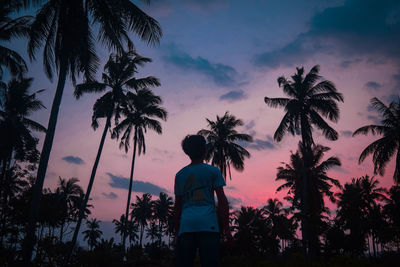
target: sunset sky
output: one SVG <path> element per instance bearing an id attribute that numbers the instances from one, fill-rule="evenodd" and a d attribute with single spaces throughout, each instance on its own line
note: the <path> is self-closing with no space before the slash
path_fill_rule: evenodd
<path id="1" fill-rule="evenodd" d="M 238 131 L 252 135 L 255 141 L 247 146 L 252 158 L 245 161 L 245 170 L 241 173 L 233 171 L 231 180 L 227 181 L 226 193 L 234 208 L 242 205 L 263 206 L 268 198 L 283 198 L 287 192 L 276 193 L 276 188 L 282 183 L 275 180 L 277 169 L 284 162 L 289 162 L 290 151 L 295 152 L 300 137 L 287 135 L 278 143 L 271 138 L 284 114 L 283 110 L 269 108 L 264 102 L 264 97 L 283 97 L 282 89 L 278 87 L 277 78 L 282 75 L 289 77 L 296 72 L 296 67 L 304 66 L 307 73 L 316 64 L 320 65 L 320 74 L 326 79 L 332 81 L 344 96 L 344 103 L 339 104 L 341 115 L 338 123 L 329 124 L 340 133 L 339 140 L 332 142 L 325 139 L 318 130 L 313 131 L 315 142 L 332 148 L 324 157 L 338 156 L 343 165 L 328 172 L 330 176 L 340 180 L 342 184 L 362 175 L 374 173 L 370 156 L 359 166 L 358 158 L 362 150 L 377 137 L 371 136 L 351 137 L 352 132 L 359 127 L 369 124 L 379 123 L 378 113 L 368 107 L 371 97 L 377 97 L 388 104 L 400 90 L 400 2 L 385 0 L 305 0 L 301 1 L 283 0 L 255 0 L 249 1 L 231 0 L 154 0 L 150 6 L 134 0 L 150 15 L 159 21 L 164 33 L 160 45 L 151 48 L 132 35 L 138 53 L 154 60 L 139 71 L 138 77 L 153 75 L 160 79 L 162 86 L 153 90 L 161 96 L 168 114 L 168 121 L 163 123 L 163 135 L 158 135 L 149 131 L 146 136 L 147 152 L 136 159 L 133 189 L 136 193 L 149 192 L 157 196 L 161 190 L 172 196 L 175 172 L 190 162 L 180 148 L 180 143 L 185 135 L 194 133 L 207 126 L 206 117 L 212 120 L 228 111 L 246 124 Z M 92 106 L 99 95 L 86 95 L 77 101 L 72 97 L 73 87 L 69 81 L 66 86 L 59 115 L 55 138 L 45 181 L 45 187 L 55 188 L 59 176 L 65 178 L 78 177 L 82 188 L 86 188 L 105 122 L 95 132 L 91 127 Z M 127 154 L 118 148 L 118 142 L 107 138 L 92 192 L 94 208 L 92 216 L 104 221 L 119 217 L 123 213 L 126 202 L 132 151 Z M 32 118 L 46 126 L 57 80 L 50 81 L 45 76 L 40 56 L 37 61 L 29 63 L 29 77 L 36 78 L 31 90 L 46 89 L 39 97 L 48 109 L 35 113 Z M 378 178 L 382 186 L 389 187 L 393 184 L 394 160 L 387 167 L 385 175 Z M 26 49 L 27 39 L 18 39 L 9 44 L 28 60 Z M 98 73 L 99 79 L 109 54 L 107 50 L 99 46 L 97 51 L 101 61 Z"/>

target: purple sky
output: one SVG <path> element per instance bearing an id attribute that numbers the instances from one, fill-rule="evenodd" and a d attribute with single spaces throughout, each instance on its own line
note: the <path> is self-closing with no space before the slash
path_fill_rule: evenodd
<path id="1" fill-rule="evenodd" d="M 348 1 L 308 0 L 299 1 L 281 0 L 260 1 L 196 0 L 157 0 L 149 7 L 139 5 L 160 22 L 164 35 L 158 47 L 148 47 L 133 37 L 138 52 L 154 61 L 139 70 L 139 77 L 153 75 L 160 78 L 162 86 L 154 90 L 156 94 L 161 95 L 169 115 L 167 122 L 163 123 L 163 135 L 158 135 L 150 132 L 146 135 L 147 153 L 137 158 L 134 179 L 134 191 L 157 193 L 163 190 L 172 196 L 175 173 L 189 161 L 181 150 L 180 143 L 183 137 L 206 127 L 206 118 L 214 120 L 217 114 L 221 116 L 227 111 L 243 120 L 245 124 L 240 130 L 253 136 L 255 141 L 249 148 L 251 159 L 245 161 L 245 170 L 241 173 L 234 171 L 225 191 L 234 206 L 247 205 L 260 206 L 265 204 L 267 199 L 277 197 L 282 199 L 286 192 L 275 193 L 276 188 L 282 183 L 275 181 L 276 169 L 281 163 L 289 161 L 290 151 L 296 151 L 299 137 L 286 136 L 279 144 L 273 141 L 272 137 L 283 115 L 284 111 L 267 107 L 263 100 L 265 96 L 278 97 L 284 96 L 276 81 L 280 75 L 293 75 L 297 66 L 304 66 L 307 72 L 316 64 L 321 65 L 320 74 L 326 79 L 332 81 L 344 96 L 345 102 L 339 104 L 341 117 L 337 124 L 330 123 L 340 134 L 339 140 L 334 142 L 326 141 L 317 130 L 314 134 L 315 142 L 331 147 L 325 158 L 334 155 L 339 157 L 342 162 L 342 167 L 329 171 L 329 175 L 345 183 L 356 177 L 367 174 L 372 175 L 373 170 L 370 157 L 362 164 L 358 166 L 358 158 L 361 152 L 375 137 L 371 136 L 352 138 L 350 133 L 359 127 L 377 122 L 377 112 L 368 108 L 369 100 L 375 96 L 387 103 L 400 91 L 400 1 L 352 0 Z M 76 101 L 72 96 L 73 88 L 71 83 L 67 83 L 65 90 L 44 187 L 55 187 L 59 176 L 66 178 L 78 177 L 85 191 L 97 150 L 104 121 L 96 132 L 90 127 L 92 107 L 98 95 L 87 95 Z M 92 193 L 94 208 L 93 216 L 103 220 L 118 218 L 123 213 L 126 200 L 132 150 L 126 154 L 118 148 L 118 142 L 107 138 Z M 47 89 L 40 96 L 48 109 L 39 112 L 32 117 L 46 126 L 57 80 L 51 82 L 45 77 L 40 56 L 37 61 L 29 64 L 29 75 L 35 79 L 32 89 Z M 394 165 L 393 160 L 387 167 L 386 176 L 378 177 L 382 186 L 389 187 L 394 184 L 392 180 Z M 9 45 L 26 57 L 26 40 L 19 39 Z M 98 46 L 98 54 L 102 61 L 98 73 L 99 78 L 109 52 Z"/>

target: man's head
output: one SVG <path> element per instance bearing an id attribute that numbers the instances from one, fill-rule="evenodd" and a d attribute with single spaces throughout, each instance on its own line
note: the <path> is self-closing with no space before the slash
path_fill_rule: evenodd
<path id="1" fill-rule="evenodd" d="M 200 135 L 187 135 L 182 141 L 181 145 L 184 152 L 189 156 L 191 160 L 200 160 L 204 159 L 206 151 L 206 141 L 204 137 Z"/>

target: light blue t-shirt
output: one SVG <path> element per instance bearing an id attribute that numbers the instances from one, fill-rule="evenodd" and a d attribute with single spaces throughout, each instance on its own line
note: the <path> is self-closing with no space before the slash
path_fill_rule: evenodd
<path id="1" fill-rule="evenodd" d="M 179 235 L 186 232 L 199 232 L 203 231 L 212 232 L 219 232 L 214 195 L 214 191 L 216 187 L 225 186 L 225 182 L 219 169 L 213 166 L 202 163 L 200 164 L 188 165 L 182 169 L 176 174 L 174 187 L 175 195 L 182 196 L 182 210 L 180 224 Z"/>

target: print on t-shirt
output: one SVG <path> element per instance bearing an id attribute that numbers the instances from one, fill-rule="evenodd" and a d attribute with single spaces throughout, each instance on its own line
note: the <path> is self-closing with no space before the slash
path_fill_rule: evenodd
<path id="1" fill-rule="evenodd" d="M 185 183 L 184 188 L 183 202 L 185 203 L 193 201 L 194 202 L 200 201 L 204 201 L 207 199 L 206 198 L 202 190 L 203 188 L 207 188 L 204 186 L 200 187 L 198 186 L 198 182 L 194 174 L 192 173 L 191 173 Z"/>

